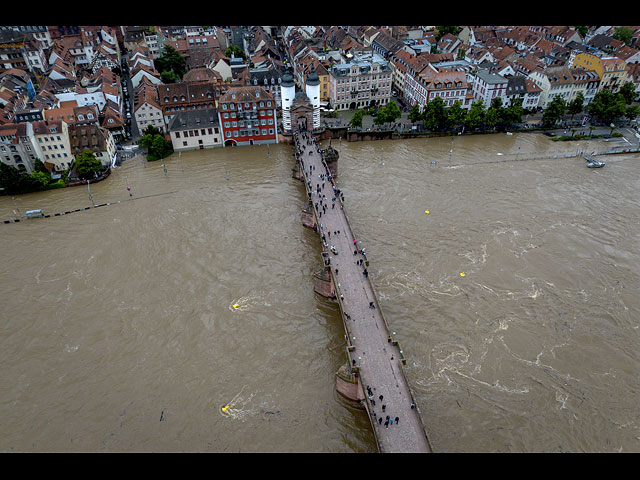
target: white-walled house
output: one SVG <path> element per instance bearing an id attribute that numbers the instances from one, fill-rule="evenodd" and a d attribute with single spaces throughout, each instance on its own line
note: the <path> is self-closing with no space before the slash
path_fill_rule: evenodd
<path id="1" fill-rule="evenodd" d="M 141 83 L 134 93 L 134 101 L 133 114 L 137 125 L 141 133 L 150 125 L 153 126 L 163 132 L 166 132 L 166 126 L 163 117 L 163 113 L 158 98 L 157 87 L 145 79 Z"/>
<path id="2" fill-rule="evenodd" d="M 159 73 L 154 69 L 150 67 L 143 63 L 139 63 L 136 67 L 131 70 L 131 81 L 134 89 L 138 87 L 143 78 L 147 79 L 151 83 L 158 85 L 162 83 Z"/>
<path id="3" fill-rule="evenodd" d="M 474 101 L 483 100 L 483 102 L 486 107 L 490 106 L 494 98 L 501 98 L 505 102 L 506 96 L 508 80 L 500 75 L 491 72 L 485 69 L 480 69 L 476 72 L 472 89 Z"/>

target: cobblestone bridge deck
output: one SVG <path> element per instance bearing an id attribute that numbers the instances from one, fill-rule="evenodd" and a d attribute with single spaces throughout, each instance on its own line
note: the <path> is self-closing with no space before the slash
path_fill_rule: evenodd
<path id="1" fill-rule="evenodd" d="M 295 134 L 295 144 L 300 180 L 304 182 L 309 206 L 305 225 L 315 229 L 321 237 L 323 245 L 324 274 L 327 286 L 325 296 L 334 296 L 340 308 L 345 328 L 345 340 L 347 344 L 347 364 L 342 370 L 357 386 L 358 398 L 369 416 L 380 452 L 386 453 L 401 452 L 432 452 L 431 447 L 403 370 L 404 356 L 386 322 L 369 276 L 365 271 L 369 262 L 360 242 L 354 236 L 349 225 L 343 200 L 334 188 L 335 177 L 331 176 L 320 150 L 311 134 L 303 131 Z M 387 416 L 394 421 L 386 424 Z"/>

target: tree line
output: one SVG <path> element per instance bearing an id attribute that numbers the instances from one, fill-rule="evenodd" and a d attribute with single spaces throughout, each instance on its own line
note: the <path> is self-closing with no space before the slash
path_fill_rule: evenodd
<path id="1" fill-rule="evenodd" d="M 436 97 L 421 107 L 417 105 L 412 106 L 408 113 L 408 119 L 415 124 L 421 122 L 425 130 L 435 132 L 457 130 L 498 130 L 511 128 L 522 123 L 524 115 L 534 114 L 536 110 L 528 110 L 523 107 L 521 98 L 514 98 L 509 105 L 504 105 L 502 98 L 494 98 L 488 106 L 481 100 L 475 101 L 467 111 L 458 100 L 448 108 L 442 98 Z M 632 120 L 640 115 L 640 107 L 634 103 L 635 91 L 633 83 L 627 81 L 616 94 L 607 89 L 597 93 L 588 105 L 584 105 L 584 96 L 580 91 L 570 103 L 559 96 L 554 97 L 544 110 L 542 116 L 542 127 L 553 128 L 568 115 L 574 116 L 581 113 L 588 113 L 592 118 L 593 122 L 607 124 L 624 119 Z M 350 122 L 351 128 L 361 128 L 364 114 L 374 115 L 374 125 L 381 126 L 395 121 L 401 117 L 401 112 L 394 100 L 379 108 L 372 107 L 356 111 Z"/>

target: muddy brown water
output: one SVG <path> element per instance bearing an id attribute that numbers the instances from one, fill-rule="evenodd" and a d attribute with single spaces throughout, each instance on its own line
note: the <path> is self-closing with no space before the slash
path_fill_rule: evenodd
<path id="1" fill-rule="evenodd" d="M 63 216 L 0 225 L 2 274 L 0 409 L 0 451 L 373 452 L 377 448 L 366 415 L 341 399 L 334 389 L 334 373 L 344 361 L 344 332 L 336 305 L 313 294 L 312 274 L 321 267 L 319 238 L 300 224 L 305 190 L 291 177 L 292 147 L 273 145 L 198 151 L 173 156 L 165 165 L 130 159 L 103 182 L 90 186 L 95 203 L 121 203 Z M 413 389 L 435 451 L 447 452 L 640 452 L 638 324 L 640 309 L 640 158 L 636 155 L 608 156 L 605 169 L 587 169 L 582 158 L 552 158 L 580 148 L 605 150 L 598 143 L 556 144 L 537 134 L 496 135 L 352 143 L 332 141 L 340 153 L 338 186 L 344 191 L 351 227 L 368 252 L 371 276 L 383 310 L 407 358 L 406 375 Z M 38 207 L 51 214 L 91 205 L 85 186 L 0 199 L 0 221 Z"/>

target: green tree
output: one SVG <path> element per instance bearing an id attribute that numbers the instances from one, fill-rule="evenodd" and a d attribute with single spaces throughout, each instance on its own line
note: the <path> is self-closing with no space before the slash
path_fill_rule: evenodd
<path id="1" fill-rule="evenodd" d="M 635 99 L 637 95 L 635 91 L 635 87 L 633 83 L 634 82 L 626 81 L 620 88 L 618 93 L 623 96 L 624 100 L 627 105 L 631 104 Z"/>
<path id="2" fill-rule="evenodd" d="M 410 121 L 414 123 L 419 121 L 423 119 L 423 114 L 420 110 L 419 106 L 417 104 L 412 106 L 408 114 L 408 118 Z"/>
<path id="3" fill-rule="evenodd" d="M 584 96 L 582 92 L 578 92 L 576 96 L 567 106 L 567 114 L 568 112 L 573 120 L 573 116 L 582 112 L 584 107 L 583 105 L 584 101 Z"/>
<path id="4" fill-rule="evenodd" d="M 374 120 L 374 124 L 379 126 L 388 123 L 393 122 L 401 117 L 401 112 L 395 101 L 391 100 L 388 104 L 378 110 L 377 114 Z"/>
<path id="5" fill-rule="evenodd" d="M 576 26 L 575 28 L 578 33 L 583 40 L 586 36 L 588 32 L 589 27 L 587 26 Z"/>
<path id="6" fill-rule="evenodd" d="M 565 113 L 566 109 L 566 102 L 563 98 L 559 96 L 555 96 L 545 109 L 542 116 L 542 121 L 543 125 L 548 126 L 553 126 L 562 119 Z"/>
<path id="7" fill-rule="evenodd" d="M 36 158 L 33 163 L 34 171 L 39 172 L 47 173 L 47 174 L 51 173 L 46 169 L 43 162 L 40 159 Z"/>
<path id="8" fill-rule="evenodd" d="M 466 123 L 469 128 L 474 129 L 478 128 L 484 124 L 486 111 L 483 99 L 473 103 L 467 114 L 466 119 Z"/>
<path id="9" fill-rule="evenodd" d="M 505 124 L 505 120 L 506 108 L 503 104 L 503 101 L 501 97 L 497 97 L 492 100 L 490 105 L 487 111 L 487 116 L 485 119 L 486 124 L 491 127 L 494 127 L 500 123 Z"/>
<path id="10" fill-rule="evenodd" d="M 172 154 L 173 150 L 171 142 L 165 139 L 163 135 L 150 133 L 140 138 L 138 142 L 140 146 L 141 146 L 147 150 L 147 161 L 155 161 L 166 157 Z"/>
<path id="11" fill-rule="evenodd" d="M 246 55 L 243 49 L 235 45 L 230 45 L 225 51 L 225 56 L 230 57 L 232 56 L 239 57 L 246 59 Z"/>
<path id="12" fill-rule="evenodd" d="M 44 189 L 48 185 L 51 180 L 51 176 L 49 172 L 45 173 L 41 171 L 34 171 L 29 175 L 35 185 L 37 185 L 40 189 Z"/>
<path id="13" fill-rule="evenodd" d="M 87 178 L 91 177 L 102 170 L 102 165 L 100 161 L 96 157 L 94 153 L 89 150 L 84 150 L 81 154 L 76 155 L 75 162 L 75 167 L 78 174 L 81 178 Z"/>
<path id="14" fill-rule="evenodd" d="M 357 110 L 354 114 L 349 123 L 353 128 L 361 128 L 362 126 L 363 113 L 362 110 Z"/>
<path id="15" fill-rule="evenodd" d="M 640 115 L 640 107 L 637 105 L 628 105 L 625 112 L 624 116 L 630 120 L 634 120 L 636 118 Z"/>
<path id="16" fill-rule="evenodd" d="M 447 123 L 446 121 L 447 128 L 456 128 L 463 124 L 466 116 L 466 112 L 459 101 L 455 101 L 453 105 L 447 109 Z"/>
<path id="17" fill-rule="evenodd" d="M 166 71 L 161 72 L 161 78 L 162 82 L 166 84 L 175 83 L 179 82 L 179 78 L 178 77 L 173 71 L 169 70 L 164 70 Z"/>
<path id="18" fill-rule="evenodd" d="M 492 105 L 486 110 L 484 121 L 485 127 L 495 128 L 499 122 L 501 114 L 502 106 Z"/>
<path id="19" fill-rule="evenodd" d="M 392 100 L 383 108 L 385 108 L 388 119 L 388 121 L 393 122 L 394 122 L 402 116 L 402 113 L 396 102 Z"/>
<path id="20" fill-rule="evenodd" d="M 143 135 L 161 135 L 162 133 L 158 128 L 153 125 L 149 124 L 143 131 Z"/>
<path id="21" fill-rule="evenodd" d="M 3 192 L 11 195 L 30 192 L 40 189 L 34 181 L 28 174 L 19 171 L 14 167 L 1 162 L 0 163 L 0 188 L 4 188 Z"/>
<path id="22" fill-rule="evenodd" d="M 161 73 L 166 72 L 172 72 L 180 80 L 186 71 L 186 61 L 175 48 L 169 45 L 165 45 L 161 56 L 154 60 L 154 65 L 157 71 Z"/>
<path id="23" fill-rule="evenodd" d="M 508 125 L 513 125 L 522 122 L 522 118 L 524 113 L 524 109 L 522 106 L 522 98 L 514 98 L 508 107 L 504 108 L 503 112 L 503 116 L 502 120 Z"/>
<path id="24" fill-rule="evenodd" d="M 457 26 L 437 26 L 436 41 L 439 41 L 445 34 L 450 33 L 455 36 L 461 31 L 461 28 Z"/>
<path id="25" fill-rule="evenodd" d="M 436 97 L 432 100 L 428 101 L 424 108 L 424 120 L 426 129 L 432 131 L 439 131 L 445 128 L 448 117 L 445 105 L 443 99 L 440 97 Z"/>
<path id="26" fill-rule="evenodd" d="M 625 97 L 618 93 L 613 93 L 609 90 L 602 90 L 597 93 L 587 107 L 590 114 L 593 115 L 605 123 L 609 123 L 624 116 L 626 112 L 626 106 Z"/>
<path id="27" fill-rule="evenodd" d="M 614 34 L 611 36 L 615 39 L 623 42 L 627 45 L 630 45 L 631 39 L 633 35 L 633 30 L 623 26 L 618 26 L 620 27 L 616 27 Z"/>

